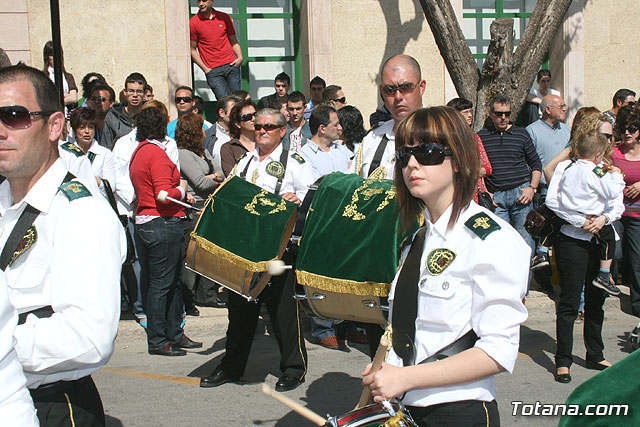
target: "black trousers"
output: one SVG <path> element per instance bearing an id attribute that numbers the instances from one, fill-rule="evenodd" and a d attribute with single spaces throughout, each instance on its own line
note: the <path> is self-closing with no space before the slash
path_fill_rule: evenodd
<path id="1" fill-rule="evenodd" d="M 605 291 L 591 284 L 599 269 L 599 250 L 594 239 L 587 241 L 575 239 L 560 233 L 555 245 L 555 250 L 561 285 L 560 298 L 557 307 L 556 332 L 557 338 L 557 346 L 555 361 L 557 367 L 570 367 L 572 363 L 573 331 L 575 319 L 577 318 L 581 291 L 584 283 L 585 314 L 583 334 L 587 353 L 586 359 L 593 362 L 599 362 L 604 360 L 603 350 L 604 346 L 601 333 L 604 316 L 603 306 L 605 298 Z"/>
<path id="2" fill-rule="evenodd" d="M 306 373 L 307 361 L 307 353 L 300 323 L 300 315 L 297 301 L 293 298 L 295 279 L 294 268 L 279 276 L 273 276 L 269 285 L 262 291 L 257 302 L 250 302 L 233 292 L 229 292 L 228 301 L 228 316 L 229 322 L 227 331 L 225 348 L 226 352 L 218 368 L 222 369 L 228 376 L 242 376 L 245 370 L 257 324 L 261 303 L 265 304 L 269 313 L 280 351 L 280 370 L 294 378 L 303 378 Z M 288 266 L 293 264 L 293 257 L 289 252 L 285 252 L 283 259 Z"/>
<path id="3" fill-rule="evenodd" d="M 412 417 L 419 427 L 490 427 L 500 427 L 500 422 L 499 413 L 496 401 L 487 402 L 475 400 L 466 400 L 464 401 L 452 402 L 433 405 L 426 407 L 419 407 L 409 406 L 407 407 Z"/>
<path id="4" fill-rule="evenodd" d="M 606 224 L 600 231 L 597 236 L 598 236 L 600 253 L 600 260 L 610 260 L 614 258 L 615 252 L 616 243 L 615 238 L 615 233 L 614 228 L 612 224 Z"/>
<path id="5" fill-rule="evenodd" d="M 100 396 L 90 375 L 75 381 L 63 381 L 29 390 L 35 406 L 41 427 L 56 427 L 85 426 L 90 427 L 105 426 L 105 415 Z"/>

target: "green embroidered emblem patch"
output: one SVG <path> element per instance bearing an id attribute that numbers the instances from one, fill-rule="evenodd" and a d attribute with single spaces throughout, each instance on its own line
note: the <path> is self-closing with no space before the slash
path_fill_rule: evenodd
<path id="1" fill-rule="evenodd" d="M 282 177 L 284 175 L 285 169 L 283 164 L 277 161 L 272 161 L 266 165 L 266 172 L 270 175 L 275 177 L 278 178 Z"/>
<path id="2" fill-rule="evenodd" d="M 451 263 L 455 259 L 456 255 L 454 252 L 449 249 L 443 248 L 438 248 L 432 250 L 428 255 L 426 261 L 426 265 L 427 269 L 431 275 L 440 275 Z"/>
<path id="3" fill-rule="evenodd" d="M 593 172 L 601 178 L 606 175 L 606 174 L 608 171 L 608 169 L 598 166 L 596 166 L 593 170 Z"/>
<path id="4" fill-rule="evenodd" d="M 72 153 L 77 157 L 81 157 L 81 156 L 85 155 L 84 151 L 76 145 L 68 142 L 60 145 L 63 149 Z"/>
<path id="5" fill-rule="evenodd" d="M 59 188 L 59 190 L 62 191 L 65 196 L 71 201 L 81 198 L 86 197 L 91 195 L 90 191 L 81 183 L 76 181 L 73 181 L 62 184 Z"/>
<path id="6" fill-rule="evenodd" d="M 465 223 L 466 226 L 483 240 L 490 234 L 495 231 L 501 228 L 491 217 L 483 213 L 478 213 L 467 220 Z"/>
<path id="7" fill-rule="evenodd" d="M 305 161 L 303 157 L 299 154 L 298 153 L 294 153 L 290 156 L 301 164 L 305 163 Z"/>

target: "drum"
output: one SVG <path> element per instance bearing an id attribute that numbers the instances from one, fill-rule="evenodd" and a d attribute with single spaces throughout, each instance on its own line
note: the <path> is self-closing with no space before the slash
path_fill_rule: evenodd
<path id="1" fill-rule="evenodd" d="M 267 272 L 269 262 L 280 259 L 290 239 L 297 214 L 297 205 L 286 200 L 238 177 L 233 176 L 225 181 L 207 201 L 189 242 L 185 263 L 187 268 L 235 292 L 249 300 L 255 300 L 267 284 L 271 276 Z"/>
<path id="2" fill-rule="evenodd" d="M 303 291 L 297 293 L 296 298 L 306 301 L 314 315 L 321 318 L 351 320 L 369 323 L 386 324 L 387 309 L 386 298 L 398 266 L 402 242 L 413 230 L 407 233 L 398 232 L 398 220 L 394 205 L 395 192 L 391 180 L 381 179 L 364 179 L 356 175 L 335 172 L 326 176 L 319 184 L 311 202 L 299 245 L 295 276 Z"/>
<path id="3" fill-rule="evenodd" d="M 380 403 L 369 405 L 359 408 L 339 417 L 334 417 L 330 418 L 326 425 L 330 427 L 417 427 L 410 415 L 401 404 L 386 402 L 386 408 L 384 404 Z"/>

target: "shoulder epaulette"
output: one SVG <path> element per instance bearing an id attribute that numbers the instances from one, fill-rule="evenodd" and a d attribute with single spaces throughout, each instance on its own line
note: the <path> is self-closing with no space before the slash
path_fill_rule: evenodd
<path id="1" fill-rule="evenodd" d="M 593 170 L 594 173 L 601 178 L 604 177 L 609 170 L 608 168 L 603 167 L 599 166 L 596 166 Z"/>
<path id="2" fill-rule="evenodd" d="M 246 152 L 242 154 L 236 161 L 236 165 L 244 158 L 248 155 L 248 152 Z"/>
<path id="3" fill-rule="evenodd" d="M 74 144 L 69 142 L 67 142 L 60 145 L 63 149 L 72 153 L 77 157 L 80 157 L 86 154 L 83 152 L 81 148 Z"/>
<path id="4" fill-rule="evenodd" d="M 299 164 L 304 164 L 305 162 L 304 158 L 299 154 L 298 153 L 295 153 L 291 154 L 291 157 L 296 160 Z"/>
<path id="5" fill-rule="evenodd" d="M 465 226 L 469 228 L 471 231 L 477 235 L 483 240 L 490 234 L 495 231 L 501 229 L 500 225 L 499 225 L 488 215 L 484 213 L 479 213 L 469 218 L 465 223 Z"/>
<path id="6" fill-rule="evenodd" d="M 91 196 L 90 191 L 81 183 L 77 181 L 71 181 L 62 184 L 58 189 L 71 201 L 81 198 Z"/>

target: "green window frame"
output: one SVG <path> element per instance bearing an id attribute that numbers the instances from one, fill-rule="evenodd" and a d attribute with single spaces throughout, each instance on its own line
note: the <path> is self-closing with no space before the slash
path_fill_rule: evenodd
<path id="1" fill-rule="evenodd" d="M 520 12 L 516 13 L 504 11 L 504 0 L 495 0 L 495 12 L 493 13 L 488 12 L 476 13 L 468 12 L 463 14 L 463 18 L 478 19 L 483 19 L 487 18 L 491 19 L 506 18 L 530 18 L 533 14 L 529 12 Z M 476 59 L 483 59 L 487 57 L 486 53 L 476 53 L 472 55 Z M 549 65 L 548 61 L 549 57 L 547 52 L 542 68 L 548 69 Z"/>
<path id="2" fill-rule="evenodd" d="M 300 4 L 301 0 L 290 0 L 292 12 L 288 13 L 247 13 L 247 3 L 252 0 L 238 0 L 238 13 L 231 13 L 230 17 L 238 22 L 238 28 L 236 28 L 236 36 L 242 49 L 244 61 L 241 67 L 242 88 L 250 92 L 249 75 L 249 64 L 259 62 L 278 62 L 289 61 L 294 63 L 294 74 L 292 87 L 296 90 L 301 90 L 302 84 L 302 62 L 300 28 Z M 251 19 L 291 19 L 293 28 L 293 56 L 249 56 L 248 51 L 249 45 L 247 21 Z M 192 78 L 193 76 L 193 60 L 192 62 Z M 190 8 L 190 17 L 193 16 Z"/>

